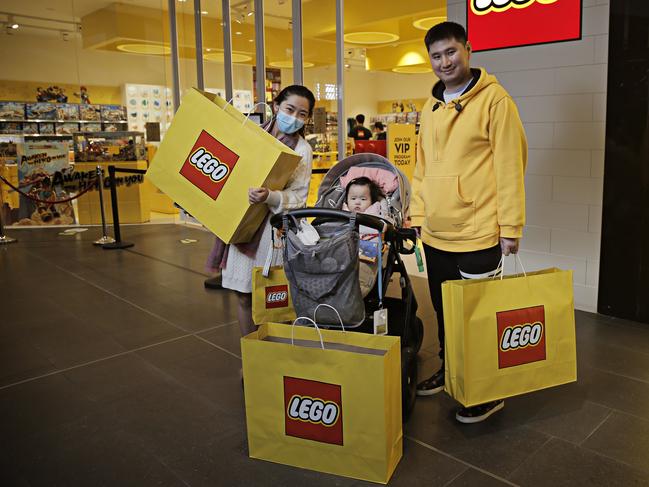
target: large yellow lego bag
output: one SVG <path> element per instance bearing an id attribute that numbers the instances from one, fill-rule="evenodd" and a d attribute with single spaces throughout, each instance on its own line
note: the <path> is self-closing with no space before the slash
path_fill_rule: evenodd
<path id="1" fill-rule="evenodd" d="M 238 243 L 250 241 L 268 212 L 266 204 L 248 204 L 248 191 L 249 187 L 265 187 L 271 190 L 283 190 L 301 157 L 216 95 L 192 89 L 185 96 L 147 172 L 149 180 L 226 243 Z"/>

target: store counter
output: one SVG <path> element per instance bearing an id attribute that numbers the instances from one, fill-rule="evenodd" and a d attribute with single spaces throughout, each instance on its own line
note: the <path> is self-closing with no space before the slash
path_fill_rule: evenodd
<path id="1" fill-rule="evenodd" d="M 144 223 L 150 221 L 151 201 L 151 195 L 155 190 L 152 184 L 145 180 L 144 174 L 117 173 L 115 174 L 120 223 Z M 103 194 L 106 223 L 112 223 L 112 213 L 110 189 L 108 174 L 108 165 L 113 165 L 117 168 L 147 170 L 147 161 L 141 160 L 138 161 L 86 162 L 75 162 L 75 172 L 95 172 L 98 165 L 104 169 L 104 183 Z M 91 190 L 77 199 L 77 219 L 80 224 L 101 224 L 101 217 L 99 196 L 96 190 Z"/>

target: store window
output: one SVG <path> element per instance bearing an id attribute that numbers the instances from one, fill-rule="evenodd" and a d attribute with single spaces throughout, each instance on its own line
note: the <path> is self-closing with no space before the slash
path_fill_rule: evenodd
<path id="1" fill-rule="evenodd" d="M 15 189 L 3 182 L 0 186 L 0 206 L 4 223 L 17 225 L 88 224 L 99 222 L 97 191 L 89 187 L 98 166 L 104 167 L 110 164 L 146 168 L 148 157 L 147 147 L 154 148 L 164 133 L 173 116 L 170 79 L 168 31 L 166 1 L 115 3 L 97 0 L 72 0 L 65 2 L 7 0 L 3 2 L 0 19 L 6 27 L 0 47 L 4 67 L 0 80 L 0 173 Z M 124 209 L 123 222 L 149 221 L 149 201 L 139 197 L 146 192 L 139 176 L 120 192 L 124 200 L 133 202 Z M 85 191 L 84 196 L 67 203 L 51 203 Z"/>

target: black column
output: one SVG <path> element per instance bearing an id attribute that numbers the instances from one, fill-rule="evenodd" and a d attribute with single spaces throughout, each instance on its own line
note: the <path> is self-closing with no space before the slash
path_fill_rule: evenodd
<path id="1" fill-rule="evenodd" d="M 649 323 L 649 0 L 610 0 L 610 11 L 606 138 L 602 232 L 598 309 L 603 314 Z"/>

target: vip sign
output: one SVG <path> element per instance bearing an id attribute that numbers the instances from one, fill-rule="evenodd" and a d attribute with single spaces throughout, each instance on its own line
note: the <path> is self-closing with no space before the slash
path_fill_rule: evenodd
<path id="1" fill-rule="evenodd" d="M 289 305 L 288 296 L 288 285 L 279 285 L 277 286 L 269 286 L 265 287 L 265 305 L 266 309 L 269 309 L 286 307 Z"/>
<path id="2" fill-rule="evenodd" d="M 581 39 L 582 0 L 467 0 L 467 28 L 468 38 L 474 52 L 497 49 Z"/>
<path id="3" fill-rule="evenodd" d="M 506 311 L 497 313 L 498 344 L 498 357 L 499 369 L 540 361 L 546 359 L 545 313 L 544 306 L 537 306 L 533 307 Z"/>
<path id="4" fill-rule="evenodd" d="M 337 385 L 304 379 L 284 377 L 285 435 L 331 444 L 343 445 L 343 418 L 341 386 Z"/>
<path id="5" fill-rule="evenodd" d="M 215 201 L 240 157 L 209 134 L 203 130 L 199 136 L 191 151 L 180 170 L 180 174 Z"/>

